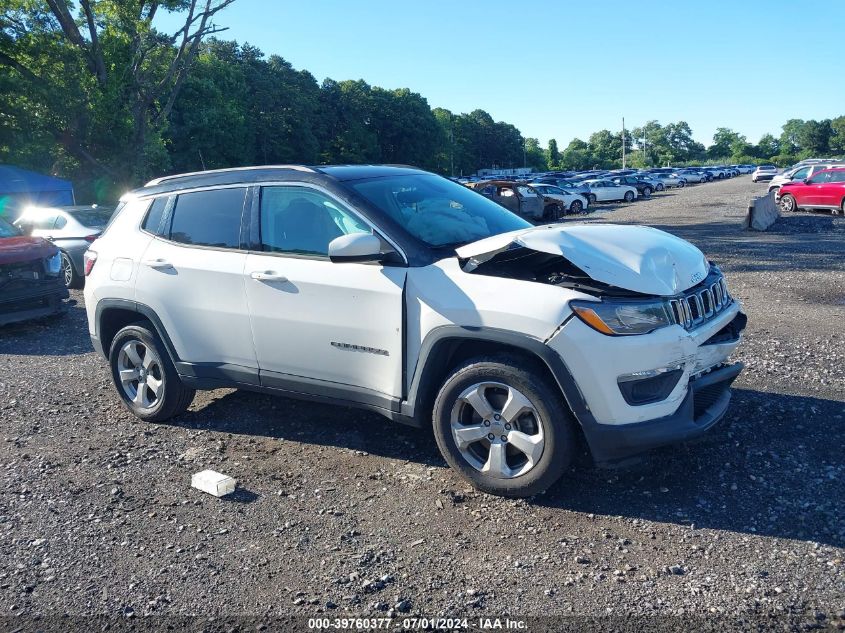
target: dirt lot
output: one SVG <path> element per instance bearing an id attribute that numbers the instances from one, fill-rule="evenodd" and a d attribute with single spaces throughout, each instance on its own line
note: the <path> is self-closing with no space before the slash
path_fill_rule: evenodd
<path id="1" fill-rule="evenodd" d="M 64 319 L 0 330 L 0 615 L 103 614 L 122 618 L 145 615 L 352 615 L 556 615 L 621 616 L 693 614 L 701 623 L 724 617 L 773 627 L 845 627 L 845 255 L 845 218 L 804 214 L 788 217 L 767 234 L 742 232 L 737 228 L 750 197 L 766 189 L 742 178 L 672 191 L 629 205 L 603 206 L 586 221 L 638 222 L 663 228 L 693 241 L 725 269 L 732 292 L 743 301 L 749 317 L 748 335 L 737 356 L 748 366 L 737 382 L 732 410 L 723 424 L 697 443 L 654 451 L 639 465 L 623 470 L 577 469 L 544 495 L 522 502 L 475 493 L 444 465 L 429 433 L 392 425 L 374 414 L 227 390 L 199 394 L 189 412 L 170 424 L 144 424 L 129 415 L 115 395 L 104 362 L 91 351 L 81 299 Z M 190 474 L 209 467 L 238 478 L 241 488 L 232 498 L 219 500 L 190 488 Z"/>

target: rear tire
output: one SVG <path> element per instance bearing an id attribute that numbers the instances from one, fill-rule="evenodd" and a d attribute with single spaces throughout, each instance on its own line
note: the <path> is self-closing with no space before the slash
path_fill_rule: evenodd
<path id="1" fill-rule="evenodd" d="M 435 401 L 433 412 L 433 430 L 439 448 L 448 464 L 476 487 L 487 493 L 509 497 L 527 497 L 545 491 L 559 479 L 571 463 L 576 450 L 576 437 L 571 416 L 564 406 L 561 392 L 548 381 L 539 364 L 516 355 L 471 358 L 454 370 L 445 381 Z"/>
<path id="2" fill-rule="evenodd" d="M 652 192 L 652 189 L 649 187 L 645 187 L 643 190 L 643 196 L 647 198 L 651 196 Z"/>
<path id="3" fill-rule="evenodd" d="M 624 200 L 627 202 L 632 202 L 634 199 L 634 193 L 630 191 L 626 191 L 624 195 Z"/>
<path id="4" fill-rule="evenodd" d="M 659 192 L 664 190 L 665 188 L 664 184 L 658 183 L 655 188 L 656 191 Z"/>
<path id="5" fill-rule="evenodd" d="M 84 284 L 84 277 L 77 272 L 69 255 L 63 251 L 61 253 L 61 268 L 64 281 L 67 288 L 72 289 L 80 289 Z"/>
<path id="6" fill-rule="evenodd" d="M 184 386 L 161 339 L 148 322 L 138 322 L 122 328 L 115 336 L 110 347 L 109 362 L 113 381 L 119 395 L 129 410 L 140 419 L 151 422 L 165 421 L 187 410 L 195 396 L 195 390 Z"/>
<path id="7" fill-rule="evenodd" d="M 594 205 L 597 201 L 595 194 L 590 193 L 586 195 L 588 196 L 587 197 L 590 205 Z"/>
<path id="8" fill-rule="evenodd" d="M 563 210 L 559 204 L 551 204 L 544 208 L 544 220 L 555 222 L 560 220 L 560 219 L 563 214 Z"/>

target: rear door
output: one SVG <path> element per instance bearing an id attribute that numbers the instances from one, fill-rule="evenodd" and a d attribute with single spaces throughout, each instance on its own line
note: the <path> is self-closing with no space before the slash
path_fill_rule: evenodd
<path id="1" fill-rule="evenodd" d="M 830 188 L 828 184 L 830 180 L 832 172 L 828 171 L 820 171 L 809 179 L 805 187 L 803 187 L 803 200 L 798 202 L 803 206 L 829 206 L 833 204 L 830 200 Z"/>
<path id="2" fill-rule="evenodd" d="M 136 301 L 152 308 L 161 321 L 181 361 L 195 365 L 193 369 L 199 376 L 225 372 L 231 377 L 244 382 L 257 381 L 256 361 L 251 332 L 243 275 L 247 254 L 241 246 L 242 219 L 248 190 L 241 186 L 185 192 L 170 198 L 165 209 L 155 204 L 148 213 L 158 216 L 144 220 L 144 228 L 155 235 L 141 258 L 136 286 Z"/>
<path id="3" fill-rule="evenodd" d="M 244 276 L 251 313 L 251 323 L 262 385 L 290 390 L 301 389 L 341 397 L 350 386 L 363 393 L 376 393 L 394 397 L 402 396 L 403 294 L 407 268 L 403 265 L 383 265 L 376 263 L 332 263 L 328 257 L 328 245 L 334 238 L 351 233 L 373 233 L 373 229 L 344 204 L 323 190 L 304 184 L 263 186 L 253 219 L 252 239 L 253 249 L 248 256 Z"/>
<path id="4" fill-rule="evenodd" d="M 820 204 L 833 208 L 840 208 L 845 194 L 845 171 L 829 171 L 818 174 L 819 176 L 826 175 L 826 180 L 820 185 L 819 192 L 819 196 Z"/>

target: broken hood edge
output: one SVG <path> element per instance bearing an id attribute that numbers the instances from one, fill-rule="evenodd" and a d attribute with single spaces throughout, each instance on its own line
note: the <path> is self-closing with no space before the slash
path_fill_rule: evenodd
<path id="1" fill-rule="evenodd" d="M 645 226 L 604 224 L 577 224 L 562 226 L 558 224 L 517 230 L 485 238 L 456 249 L 458 257 L 471 260 L 473 264 L 468 271 L 515 245 L 546 253 L 560 255 L 596 281 L 638 293 L 671 297 L 701 282 L 709 273 L 710 265 L 703 253 L 691 243 L 664 231 Z"/>

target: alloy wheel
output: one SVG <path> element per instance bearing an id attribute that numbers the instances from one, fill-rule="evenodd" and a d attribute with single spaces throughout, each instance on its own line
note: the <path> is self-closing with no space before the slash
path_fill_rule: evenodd
<path id="1" fill-rule="evenodd" d="M 137 407 L 141 409 L 150 409 L 156 406 L 163 395 L 164 377 L 161 360 L 156 352 L 138 339 L 129 341 L 121 348 L 117 362 L 118 373 L 122 389 L 127 398 Z"/>
<path id="2" fill-rule="evenodd" d="M 536 408 L 522 392 L 506 384 L 495 382 L 474 383 L 458 396 L 452 409 L 450 421 L 453 440 L 462 457 L 477 471 L 496 479 L 511 479 L 525 474 L 535 467 L 542 455 L 545 445 L 544 423 Z"/>
<path id="3" fill-rule="evenodd" d="M 787 194 L 780 198 L 780 204 L 783 211 L 788 213 L 795 211 L 796 203 L 794 198 L 791 195 Z"/>
<path id="4" fill-rule="evenodd" d="M 73 276 L 74 278 L 72 263 L 68 255 L 62 252 L 61 258 L 62 272 L 64 280 L 65 286 L 70 287 L 73 282 Z"/>

